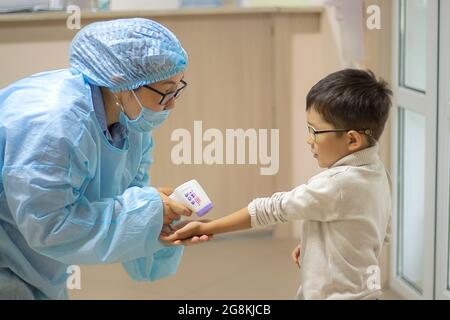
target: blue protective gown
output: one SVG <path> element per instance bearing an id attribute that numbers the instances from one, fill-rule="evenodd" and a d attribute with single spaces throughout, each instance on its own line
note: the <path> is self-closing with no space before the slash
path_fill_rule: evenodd
<path id="1" fill-rule="evenodd" d="M 17 82 L 0 91 L 0 165 L 1 169 L 0 194 L 0 298 L 37 299 L 67 299 L 66 279 L 69 275 L 67 268 L 73 264 L 121 263 L 134 280 L 155 280 L 176 273 L 183 251 L 183 247 L 166 247 L 158 240 L 163 221 L 162 201 L 156 189 L 148 186 L 149 178 L 146 171 L 152 162 L 151 153 L 153 145 L 151 133 L 143 134 L 130 130 L 122 149 L 118 149 L 110 144 L 101 130 L 93 108 L 91 89 L 84 76 L 73 69 L 66 69 L 37 74 Z"/>

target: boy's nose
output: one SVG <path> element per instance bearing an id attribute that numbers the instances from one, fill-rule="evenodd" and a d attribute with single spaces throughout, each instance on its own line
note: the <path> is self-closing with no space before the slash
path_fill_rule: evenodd
<path id="1" fill-rule="evenodd" d="M 311 136 L 309 134 L 306 139 L 307 144 L 311 145 L 311 147 L 314 143 L 314 142 Z"/>

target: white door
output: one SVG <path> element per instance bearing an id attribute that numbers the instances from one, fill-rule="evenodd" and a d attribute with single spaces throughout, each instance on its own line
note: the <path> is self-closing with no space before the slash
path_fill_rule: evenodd
<path id="1" fill-rule="evenodd" d="M 435 240 L 436 182 L 437 140 L 437 127 L 438 48 L 438 0 L 397 0 L 392 2 L 394 7 L 394 68 L 392 85 L 395 93 L 395 99 L 392 120 L 393 129 L 392 143 L 394 192 L 393 199 L 393 227 L 390 286 L 405 298 L 416 299 L 434 299 Z"/>
<path id="2" fill-rule="evenodd" d="M 450 299 L 450 263 L 449 244 L 450 238 L 449 234 L 450 214 L 450 156 L 450 21 L 448 17 L 450 16 L 450 1 L 446 0 L 440 0 L 440 52 L 439 75 L 440 82 L 439 86 L 440 90 L 438 118 L 438 164 L 437 187 L 437 194 L 436 255 L 436 278 L 435 295 L 436 299 Z"/>

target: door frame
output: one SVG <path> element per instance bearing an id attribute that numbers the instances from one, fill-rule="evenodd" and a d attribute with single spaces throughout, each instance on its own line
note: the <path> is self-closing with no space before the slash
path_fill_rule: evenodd
<path id="1" fill-rule="evenodd" d="M 450 207 L 450 138 L 450 91 L 445 89 L 450 87 L 450 22 L 447 15 L 450 14 L 450 1 L 440 1 L 440 26 L 439 31 L 440 35 L 439 64 L 439 83 L 441 90 L 439 90 L 438 145 L 438 163 L 437 192 L 436 196 L 437 200 L 436 235 L 436 274 L 435 299 L 450 299 L 449 258 L 449 250 L 450 233 L 449 227 L 450 219 L 449 215 Z"/>

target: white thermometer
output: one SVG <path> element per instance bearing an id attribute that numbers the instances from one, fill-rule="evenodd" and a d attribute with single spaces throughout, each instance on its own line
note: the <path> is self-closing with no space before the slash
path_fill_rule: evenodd
<path id="1" fill-rule="evenodd" d="M 173 200 L 182 203 L 192 211 L 196 213 L 199 217 L 203 216 L 214 207 L 206 193 L 197 181 L 195 179 L 184 183 L 175 189 L 173 193 L 168 197 Z"/>

